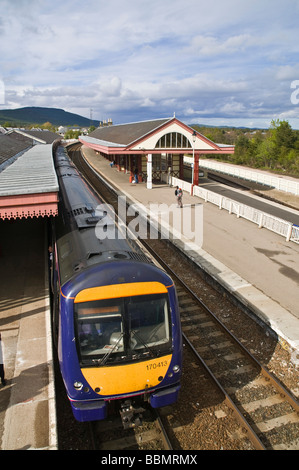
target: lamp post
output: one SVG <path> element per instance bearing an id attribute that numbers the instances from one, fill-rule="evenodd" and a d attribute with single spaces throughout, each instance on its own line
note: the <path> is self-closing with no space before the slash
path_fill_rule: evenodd
<path id="1" fill-rule="evenodd" d="M 194 152 L 195 148 L 194 150 L 194 146 L 196 139 L 196 132 L 194 129 L 192 136 L 193 146 L 192 144 L 193 151 L 193 155 L 192 172 L 192 182 L 191 191 L 191 195 L 193 195 L 194 178 L 194 169 L 195 159 Z"/>
<path id="2" fill-rule="evenodd" d="M 148 154 L 147 159 L 147 189 L 152 189 L 152 154 Z"/>

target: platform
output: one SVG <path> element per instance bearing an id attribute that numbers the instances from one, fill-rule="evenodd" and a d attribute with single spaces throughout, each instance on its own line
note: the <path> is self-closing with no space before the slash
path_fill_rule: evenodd
<path id="1" fill-rule="evenodd" d="M 282 342 L 294 349 L 299 349 L 299 309 L 298 305 L 299 265 L 299 246 L 291 242 L 287 242 L 277 234 L 258 227 L 248 221 L 229 214 L 225 211 L 221 211 L 216 207 L 184 192 L 183 201 L 185 207 L 203 204 L 203 243 L 201 247 L 190 244 L 188 240 L 177 240 L 177 245 L 206 271 L 210 275 L 247 306 L 260 318 L 275 331 Z M 147 189 L 145 183 L 132 184 L 129 180 L 129 175 L 120 172 L 115 168 L 111 168 L 108 161 L 87 147 L 82 147 L 83 153 L 91 166 L 114 186 L 120 195 L 125 195 L 129 201 L 135 204 L 141 204 L 149 210 L 151 204 L 158 204 L 165 203 L 169 205 L 175 203 L 174 188 L 164 184 L 153 185 L 153 189 Z M 276 204 L 271 202 L 267 203 L 263 200 L 263 204 Z M 256 195 L 252 200 L 252 205 L 256 199 Z"/>
<path id="2" fill-rule="evenodd" d="M 3 346 L 5 374 L 7 383 L 4 388 L 0 383 L 0 434 L 1 450 L 15 450 L 38 449 L 49 450 L 57 448 L 56 418 L 50 316 L 46 235 L 46 219 L 41 218 L 0 221 L 0 328 Z"/>

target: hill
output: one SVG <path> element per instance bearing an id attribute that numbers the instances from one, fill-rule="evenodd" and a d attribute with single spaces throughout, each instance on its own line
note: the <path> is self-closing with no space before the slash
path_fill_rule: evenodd
<path id="1" fill-rule="evenodd" d="M 11 123 L 14 126 L 26 126 L 34 124 L 44 124 L 45 122 L 49 122 L 55 126 L 73 126 L 88 127 L 92 126 L 99 127 L 99 121 L 91 120 L 77 114 L 70 113 L 58 108 L 34 107 L 24 107 L 24 108 L 0 110 L 0 124 L 2 125 L 7 122 Z"/>

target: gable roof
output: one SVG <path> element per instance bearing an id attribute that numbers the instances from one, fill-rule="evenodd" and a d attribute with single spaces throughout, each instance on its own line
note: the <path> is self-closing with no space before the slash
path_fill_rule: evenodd
<path id="1" fill-rule="evenodd" d="M 161 119 L 146 121 L 144 121 L 126 124 L 115 125 L 99 128 L 90 133 L 89 137 L 93 138 L 113 144 L 117 144 L 123 147 L 127 147 L 133 142 L 152 132 L 169 121 L 170 121 L 171 118 Z"/>
<path id="2" fill-rule="evenodd" d="M 11 158 L 28 149 L 32 147 L 32 142 L 28 139 L 20 140 L 16 139 L 9 135 L 5 134 L 0 134 L 0 166 Z"/>
<path id="3" fill-rule="evenodd" d="M 104 127 L 96 129 L 87 136 L 79 136 L 79 141 L 88 147 L 92 148 L 97 151 L 103 152 L 107 154 L 139 154 L 147 151 L 157 153 L 168 151 L 179 153 L 190 150 L 192 147 L 196 152 L 213 154 L 218 153 L 234 153 L 234 146 L 224 148 L 213 142 L 189 126 L 180 121 L 175 116 L 171 118 L 159 119 Z M 171 147 L 169 143 L 160 139 L 169 134 L 185 136 L 185 140 L 181 141 L 179 145 Z M 195 140 L 192 144 L 193 138 L 195 134 Z"/>
<path id="4" fill-rule="evenodd" d="M 18 134 L 30 139 L 31 139 L 43 144 L 52 144 L 55 140 L 60 139 L 62 139 L 60 135 L 50 131 L 46 130 L 24 130 L 14 129 L 16 130 L 9 131 L 8 134 Z"/>

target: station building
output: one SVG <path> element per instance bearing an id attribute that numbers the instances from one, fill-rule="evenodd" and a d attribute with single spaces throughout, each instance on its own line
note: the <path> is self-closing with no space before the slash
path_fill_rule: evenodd
<path id="1" fill-rule="evenodd" d="M 184 163 L 184 154 L 193 155 L 193 176 L 192 181 L 194 185 L 198 185 L 199 166 L 198 162 L 200 157 L 204 156 L 222 154 L 234 154 L 234 147 L 217 144 L 208 139 L 192 128 L 180 121 L 175 117 L 125 124 L 104 126 L 95 130 L 87 136 L 80 136 L 79 139 L 82 144 L 93 149 L 99 154 L 103 156 L 116 165 L 119 171 L 125 172 L 132 182 L 136 172 L 139 182 L 146 181 L 148 190 L 152 188 L 152 182 L 162 182 L 164 174 L 183 179 Z"/>

